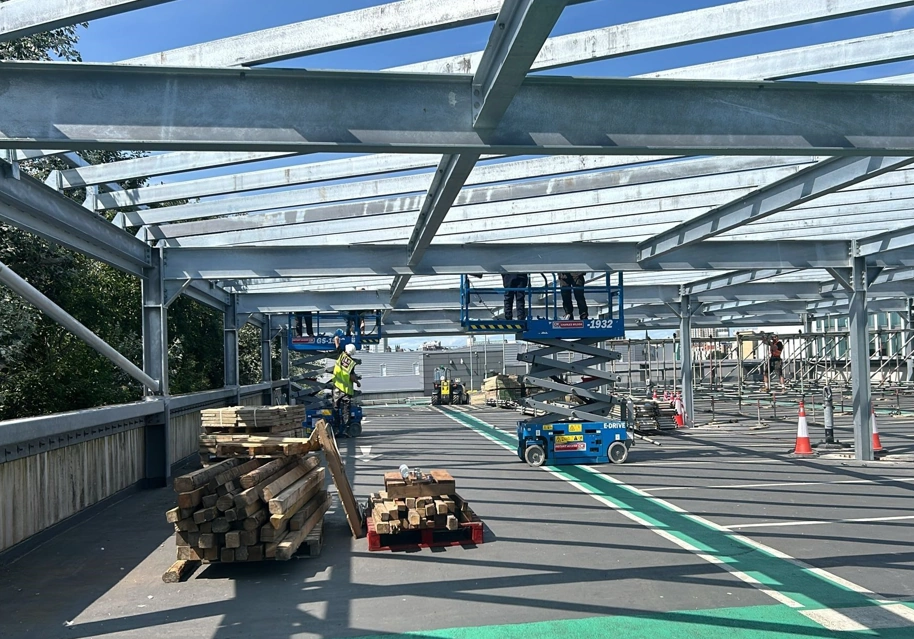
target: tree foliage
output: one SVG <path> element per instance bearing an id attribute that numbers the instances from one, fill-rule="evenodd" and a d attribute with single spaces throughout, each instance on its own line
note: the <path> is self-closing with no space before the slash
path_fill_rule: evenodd
<path id="1" fill-rule="evenodd" d="M 140 384 L 4 286 L 0 285 L 0 420 L 52 413 L 137 400 L 143 395 Z M 140 280 L 78 253 L 62 248 L 11 226 L 0 224 L 0 260 L 133 362 L 142 363 L 142 329 Z M 169 309 L 169 347 L 170 389 L 173 395 L 223 386 L 222 315 L 182 296 Z M 69 27 L 0 44 L 0 59 L 79 61 L 77 27 Z M 259 331 L 252 342 L 249 332 L 242 332 L 242 370 L 245 378 L 259 377 Z M 22 170 L 43 181 L 52 170 L 70 168 L 61 158 L 54 156 L 21 163 Z M 90 164 L 133 158 L 143 154 L 130 152 L 94 151 L 79 153 Z M 119 185 L 128 189 L 143 186 L 146 180 L 127 180 Z M 77 189 L 66 193 L 80 203 L 85 199 L 85 190 Z"/>

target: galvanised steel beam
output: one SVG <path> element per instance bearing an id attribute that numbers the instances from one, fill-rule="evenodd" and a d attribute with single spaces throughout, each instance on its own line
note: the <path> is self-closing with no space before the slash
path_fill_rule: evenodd
<path id="1" fill-rule="evenodd" d="M 559 36 L 547 40 L 532 66 L 534 70 L 547 69 L 611 58 L 634 53 L 684 45 L 866 13 L 911 6 L 914 2 L 904 2 L 877 0 L 832 0 L 826 3 L 819 0 L 746 0 L 717 6 Z M 397 70 L 432 73 L 473 73 L 482 57 L 482 51 L 397 67 Z"/>
<path id="2" fill-rule="evenodd" d="M 24 174 L 17 179 L 12 178 L 7 166 L 0 162 L 0 220 L 37 235 L 47 240 L 102 261 L 118 269 L 136 276 L 144 276 L 144 269 L 151 265 L 150 248 L 145 243 L 117 228 L 101 217 L 91 212 L 42 183 Z"/>
<path id="3" fill-rule="evenodd" d="M 301 165 L 149 186 L 99 198 L 100 208 L 113 208 L 217 195 L 221 195 L 340 179 L 350 177 L 358 177 L 435 167 L 439 159 L 431 155 L 395 154 L 379 154 L 354 158 L 306 163 Z M 666 159 L 668 156 L 560 156 L 477 166 L 467 180 L 467 184 L 478 184 L 592 170 L 629 164 L 636 164 Z M 497 156 L 483 156 L 483 160 Z"/>
<path id="4" fill-rule="evenodd" d="M 248 66 L 283 60 L 309 54 L 329 51 L 492 20 L 498 14 L 502 0 L 474 0 L 458 3 L 443 3 L 437 0 L 404 0 L 328 16 L 129 59 L 123 63 L 134 65 L 160 65 L 190 67 Z"/>
<path id="5" fill-rule="evenodd" d="M 914 163 L 914 158 L 852 157 L 839 157 L 826 160 L 800 171 L 794 175 L 760 188 L 751 194 L 712 210 L 653 237 L 641 244 L 641 259 L 648 260 L 676 250 L 691 243 L 699 242 L 828 194 L 864 181 L 870 178 L 899 169 Z"/>
<path id="6" fill-rule="evenodd" d="M 812 268 L 847 267 L 850 254 L 849 242 L 844 241 L 779 241 L 750 243 L 710 241 L 687 247 L 675 255 L 652 262 L 648 270 L 637 258 L 637 244 L 633 242 L 528 244 L 434 245 L 420 264 L 413 267 L 407 265 L 405 245 L 399 244 L 344 246 L 328 246 L 319 251 L 303 251 L 297 247 L 170 248 L 165 250 L 166 279 L 238 280 L 268 277 L 311 277 L 407 275 L 457 275 L 466 273 L 545 272 L 586 272 L 701 269 L 718 270 L 761 268 Z"/>
<path id="7" fill-rule="evenodd" d="M 193 149 L 202 150 L 469 153 L 544 154 L 677 154 L 914 155 L 914 136 L 907 125 L 914 115 L 914 88 L 907 86 L 791 83 L 762 83 L 527 77 L 497 128 L 484 135 L 471 126 L 473 111 L 472 79 L 461 76 L 423 76 L 411 74 L 318 72 L 265 69 L 239 71 L 215 69 L 196 70 L 48 63 L 4 63 L 0 65 L 0 80 L 7 88 L 0 106 L 0 145 L 15 149 L 65 145 L 74 148 Z"/>
<path id="8" fill-rule="evenodd" d="M 900 283 L 904 285 L 914 280 L 914 268 L 911 267 L 886 270 L 879 274 L 870 285 L 868 290 L 873 291 L 881 291 L 884 286 L 887 290 L 891 289 L 892 285 L 896 283 Z M 835 280 L 822 282 L 819 285 L 820 294 L 826 294 L 846 291 L 850 284 L 850 282 L 847 287 Z"/>
<path id="9" fill-rule="evenodd" d="M 635 77 L 676 78 L 728 80 L 758 79 L 763 80 L 782 80 L 817 73 L 850 69 L 907 60 L 914 58 L 914 30 L 903 30 L 789 49 L 642 74 Z"/>
<path id="10" fill-rule="evenodd" d="M 567 4 L 567 0 L 505 0 L 499 12 L 478 68 L 472 80 L 472 125 L 484 138 L 497 127 L 522 84 L 532 62 Z M 457 154 L 445 154 L 440 161 L 407 243 L 408 263 L 411 267 L 420 261 L 480 157 L 480 153 L 464 152 Z M 395 278 L 390 290 L 390 305 L 394 306 L 407 285 L 410 276 L 402 275 Z"/>
<path id="11" fill-rule="evenodd" d="M 238 313 L 286 314 L 300 311 L 327 312 L 392 308 L 383 291 L 282 291 L 238 294 Z M 694 300 L 718 303 L 726 301 L 748 301 L 759 304 L 768 301 L 812 300 L 821 299 L 817 282 L 741 283 L 724 289 L 706 291 L 692 296 Z M 437 289 L 424 288 L 406 290 L 398 301 L 397 310 L 411 311 L 420 310 L 459 310 L 461 306 L 460 288 Z M 626 303 L 641 304 L 678 299 L 679 289 L 675 284 L 660 285 L 626 285 L 625 290 Z M 587 296 L 589 306 L 607 305 L 606 297 L 591 291 Z M 474 300 L 472 306 L 481 310 L 486 306 Z"/>
<path id="12" fill-rule="evenodd" d="M 496 227 L 498 215 L 509 215 L 512 227 L 534 226 L 549 221 L 532 217 L 536 213 L 545 213 L 569 222 L 575 220 L 587 221 L 606 213 L 598 206 L 613 204 L 620 215 L 650 212 L 666 212 L 685 207 L 710 206 L 734 189 L 750 189 L 795 172 L 810 163 L 805 158 L 706 158 L 671 162 L 507 184 L 464 189 L 456 199 L 441 231 L 470 228 L 482 231 Z M 283 210 L 255 216 L 236 216 L 198 222 L 165 225 L 150 229 L 150 236 L 160 239 L 213 235 L 196 241 L 200 244 L 277 240 L 326 234 L 349 233 L 401 227 L 406 233 L 413 228 L 421 199 L 415 196 L 405 196 L 393 199 L 327 205 L 301 210 Z M 134 223 L 155 221 L 166 218 L 235 212 L 236 200 L 242 200 L 239 209 L 318 198 L 322 196 L 351 198 L 384 190 L 407 190 L 427 180 L 427 176 L 408 176 L 375 182 L 346 184 L 279 194 L 236 198 L 127 214 Z M 515 162 L 520 170 L 537 160 Z M 387 239 L 399 239 L 404 235 L 398 234 Z"/>
<path id="13" fill-rule="evenodd" d="M 0 262 L 0 284 L 3 284 L 45 315 L 59 324 L 94 350 L 105 357 L 119 368 L 149 389 L 156 392 L 162 389 L 162 380 L 152 378 L 136 365 L 25 280 L 2 262 Z"/>
<path id="14" fill-rule="evenodd" d="M 111 182 L 146 177 L 152 177 L 202 169 L 236 165 L 297 155 L 291 152 L 248 152 L 186 151 L 160 154 L 97 165 L 90 165 L 59 171 L 55 177 L 55 183 L 58 189 L 79 188 Z M 153 203 L 158 200 L 152 200 L 147 202 L 135 202 L 136 204 Z M 184 196 L 178 195 L 173 199 L 179 199 Z M 18 151 L 23 154 L 29 151 Z"/>
<path id="15" fill-rule="evenodd" d="M 684 294 L 695 295 L 710 291 L 717 290 L 766 279 L 776 276 L 798 272 L 790 269 L 753 269 L 749 270 L 736 271 L 699 280 L 683 285 L 682 290 Z"/>
<path id="16" fill-rule="evenodd" d="M 906 253 L 914 258 L 914 225 L 902 229 L 891 231 L 859 240 L 857 244 L 858 255 L 866 257 L 891 253 Z"/>
<path id="17" fill-rule="evenodd" d="M 0 3 L 0 41 L 8 41 L 51 30 L 171 1 L 172 0 L 15 0 L 13 1 Z"/>

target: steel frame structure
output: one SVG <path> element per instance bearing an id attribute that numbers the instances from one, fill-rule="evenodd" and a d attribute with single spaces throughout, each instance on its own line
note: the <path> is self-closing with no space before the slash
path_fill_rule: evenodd
<path id="1" fill-rule="evenodd" d="M 691 327 L 798 325 L 825 314 L 847 314 L 852 352 L 865 350 L 868 313 L 890 310 L 909 312 L 914 292 L 914 167 L 912 76 L 882 74 L 879 65 L 914 59 L 914 31 L 902 30 L 617 78 L 583 78 L 531 73 L 869 13 L 881 15 L 914 5 L 914 0 L 747 0 L 617 25 L 606 2 L 550 0 L 400 1 L 108 64 L 0 62 L 0 148 L 0 220 L 101 260 L 143 281 L 144 362 L 139 376 L 152 393 L 168 398 L 165 321 L 169 304 L 182 294 L 225 312 L 226 388 L 238 388 L 237 331 L 248 320 L 260 325 L 266 344 L 286 312 L 383 309 L 388 337 L 460 334 L 458 276 L 469 271 L 491 277 L 505 272 L 628 271 L 625 314 L 632 327 L 679 329 L 686 354 Z M 486 50 L 389 68 L 307 71 L 258 65 L 468 25 L 491 31 Z M 34 0 L 0 4 L 0 38 L 7 39 L 158 4 L 164 0 Z M 566 5 L 591 4 L 601 25 L 586 32 L 551 35 Z M 61 153 L 72 168 L 53 172 L 43 185 L 18 170 L 19 161 Z M 73 151 L 103 149 L 156 151 L 156 155 L 89 167 Z M 852 375 L 857 416 L 870 414 L 869 376 L 862 356 Z M 807 82 L 819 73 L 873 67 L 867 82 Z M 122 191 L 121 180 L 169 175 L 169 183 Z M 859 417 L 857 456 L 869 460 L 869 420 Z M 692 367 L 684 357 L 681 373 L 689 415 Z M 314 151 L 364 153 L 359 156 L 313 162 Z M 89 187 L 85 208 L 64 197 L 72 189 Z M 202 177 L 194 172 L 218 167 L 232 174 Z M 151 209 L 143 207 L 181 199 L 190 203 Z M 115 210 L 114 224 L 94 213 Z M 286 378 L 291 364 L 285 351 L 281 368 Z"/>

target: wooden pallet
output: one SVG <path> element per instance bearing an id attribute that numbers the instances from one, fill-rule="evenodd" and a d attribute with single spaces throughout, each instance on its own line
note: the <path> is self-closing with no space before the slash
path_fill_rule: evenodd
<path id="1" fill-rule="evenodd" d="M 457 530 L 437 529 L 405 530 L 397 534 L 378 534 L 372 517 L 367 518 L 368 538 L 368 551 L 398 551 L 413 550 L 419 548 L 444 547 L 463 545 L 475 545 L 484 543 L 484 529 L 482 521 L 470 510 L 462 517 Z"/>

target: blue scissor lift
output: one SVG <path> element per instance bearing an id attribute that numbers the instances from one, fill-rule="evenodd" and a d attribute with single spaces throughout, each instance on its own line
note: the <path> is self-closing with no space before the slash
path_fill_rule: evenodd
<path id="1" fill-rule="evenodd" d="M 518 339 L 540 345 L 540 349 L 518 355 L 518 359 L 531 365 L 530 373 L 523 378 L 525 385 L 538 387 L 542 392 L 524 399 L 524 406 L 534 409 L 534 417 L 517 423 L 518 456 L 533 466 L 588 463 L 625 462 L 635 437 L 647 439 L 634 431 L 635 409 L 631 400 L 611 393 L 618 377 L 602 365 L 622 358 L 620 353 L 600 347 L 601 342 L 624 337 L 623 288 L 623 273 L 608 273 L 594 284 L 574 288 L 582 290 L 590 306 L 595 301 L 603 312 L 584 320 L 564 319 L 558 274 L 544 275 L 544 285 L 514 289 L 501 287 L 473 287 L 469 276 L 463 276 L 461 287 L 461 324 L 470 333 L 514 333 Z M 524 293 L 528 317 L 523 320 L 505 320 L 498 317 L 505 294 L 510 291 Z M 491 319 L 478 317 L 484 310 L 493 315 Z M 576 377 L 580 380 L 570 384 L 568 377 Z"/>
<path id="2" fill-rule="evenodd" d="M 322 395 L 322 391 L 329 388 L 328 384 L 319 382 L 316 377 L 328 371 L 320 362 L 336 350 L 335 337 L 340 337 L 340 349 L 351 343 L 359 350 L 365 345 L 379 344 L 383 336 L 380 313 L 314 312 L 312 316 L 312 327 L 314 335 L 298 334 L 296 326 L 296 314 L 288 314 L 288 349 L 302 355 L 291 363 L 303 369 L 303 374 L 293 380 L 302 388 L 295 397 L 306 407 L 306 418 L 303 424 L 306 434 L 310 434 L 315 420 L 326 419 L 335 426 L 338 422 L 330 400 Z M 351 409 L 350 437 L 361 433 L 362 409 L 360 405 L 353 403 Z M 363 334 L 361 326 L 363 320 L 367 330 Z M 351 330 L 351 334 L 346 334 L 347 325 Z M 337 431 L 336 435 L 347 435 Z"/>

